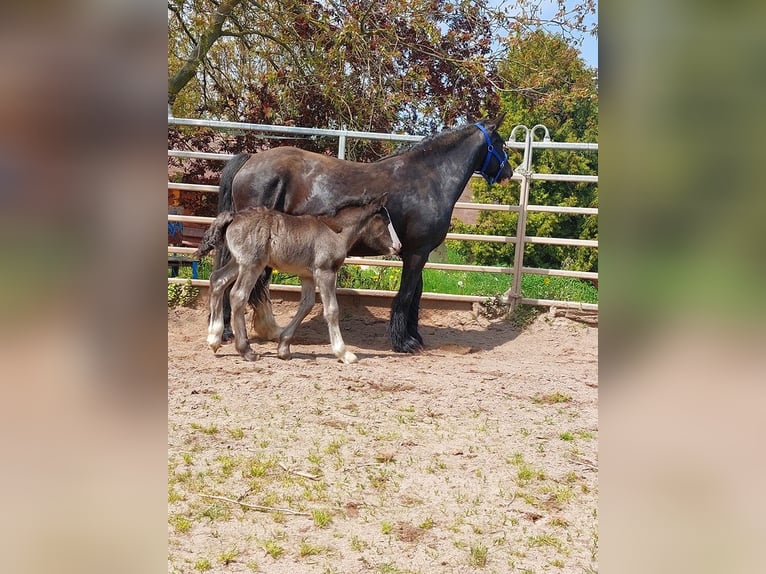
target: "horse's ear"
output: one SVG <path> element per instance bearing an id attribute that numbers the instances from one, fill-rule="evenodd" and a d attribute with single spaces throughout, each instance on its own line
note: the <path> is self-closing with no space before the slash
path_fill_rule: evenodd
<path id="1" fill-rule="evenodd" d="M 492 120 L 485 121 L 485 126 L 490 132 L 495 131 L 501 126 L 506 114 L 505 110 L 499 116 Z"/>

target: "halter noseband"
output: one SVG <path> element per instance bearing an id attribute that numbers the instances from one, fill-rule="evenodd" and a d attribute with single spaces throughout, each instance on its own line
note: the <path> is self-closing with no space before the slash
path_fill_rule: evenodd
<path id="1" fill-rule="evenodd" d="M 479 172 L 490 185 L 496 183 L 508 159 L 507 153 L 503 148 L 503 155 L 501 156 L 495 149 L 492 143 L 490 135 L 484 126 L 479 123 L 474 124 L 479 128 L 484 135 L 487 145 L 487 152 L 482 167 Z M 495 175 L 491 176 L 486 173 L 491 157 L 493 157 L 498 161 L 499 166 Z"/>

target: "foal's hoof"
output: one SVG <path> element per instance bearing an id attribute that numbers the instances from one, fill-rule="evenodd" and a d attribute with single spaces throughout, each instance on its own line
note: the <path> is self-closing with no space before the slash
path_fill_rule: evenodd
<path id="1" fill-rule="evenodd" d="M 258 355 L 251 349 L 247 351 L 241 356 L 246 360 L 249 361 L 257 361 L 258 359 Z"/>
<path id="2" fill-rule="evenodd" d="M 209 346 L 213 352 L 215 354 L 220 347 L 221 346 L 220 343 L 210 343 Z"/>
<path id="3" fill-rule="evenodd" d="M 289 348 L 279 348 L 278 351 L 278 358 L 282 359 L 283 360 L 291 360 L 292 357 L 291 352 Z"/>
<path id="4" fill-rule="evenodd" d="M 352 364 L 358 362 L 358 358 L 355 354 L 350 352 L 346 352 L 340 359 L 343 363 L 348 364 Z"/>

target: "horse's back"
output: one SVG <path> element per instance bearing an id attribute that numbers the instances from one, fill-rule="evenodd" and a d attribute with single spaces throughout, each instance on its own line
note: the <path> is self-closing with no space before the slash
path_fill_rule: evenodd
<path id="1" fill-rule="evenodd" d="M 251 156 L 235 176 L 233 183 L 233 205 L 237 211 L 248 207 L 263 206 L 279 211 L 291 213 L 296 211 L 309 195 L 315 177 L 337 171 L 337 164 L 343 161 L 336 158 L 288 146 L 283 146 L 260 152 Z"/>

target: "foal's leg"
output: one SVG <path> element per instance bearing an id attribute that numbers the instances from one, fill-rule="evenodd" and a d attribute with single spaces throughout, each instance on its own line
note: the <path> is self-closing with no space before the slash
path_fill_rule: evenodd
<path id="1" fill-rule="evenodd" d="M 274 318 L 271 302 L 269 288 L 271 277 L 271 269 L 267 268 L 260 276 L 257 281 L 255 289 L 251 292 L 250 299 L 250 303 L 253 309 L 252 326 L 254 332 L 264 339 L 277 341 L 280 337 L 282 330 L 277 324 Z"/>
<path id="2" fill-rule="evenodd" d="M 278 352 L 278 357 L 288 361 L 291 357 L 290 346 L 297 328 L 312 308 L 315 302 L 315 284 L 312 278 L 301 278 L 301 298 L 299 308 L 296 314 L 287 326 L 282 330 L 279 341 Z"/>
<path id="3" fill-rule="evenodd" d="M 333 352 L 341 361 L 347 364 L 356 363 L 358 359 L 355 354 L 347 350 L 344 342 L 342 338 L 339 326 L 339 309 L 336 296 L 336 283 L 337 277 L 335 272 L 327 270 L 325 271 L 316 271 L 315 277 L 319 287 L 320 295 L 322 300 L 324 317 L 327 323 Z"/>
<path id="4" fill-rule="evenodd" d="M 246 360 L 255 361 L 258 357 L 251 347 L 248 340 L 245 319 L 245 312 L 249 294 L 253 287 L 258 277 L 263 269 L 262 265 L 254 264 L 256 265 L 241 265 L 239 268 L 239 274 L 235 283 L 231 290 L 230 297 L 232 316 L 232 324 L 235 340 L 235 348 Z"/>
<path id="5" fill-rule="evenodd" d="M 224 297 L 229 287 L 237 277 L 238 267 L 236 261 L 230 260 L 227 264 L 213 272 L 210 278 L 209 312 L 209 325 L 207 343 L 215 353 L 221 345 L 224 331 Z"/>

